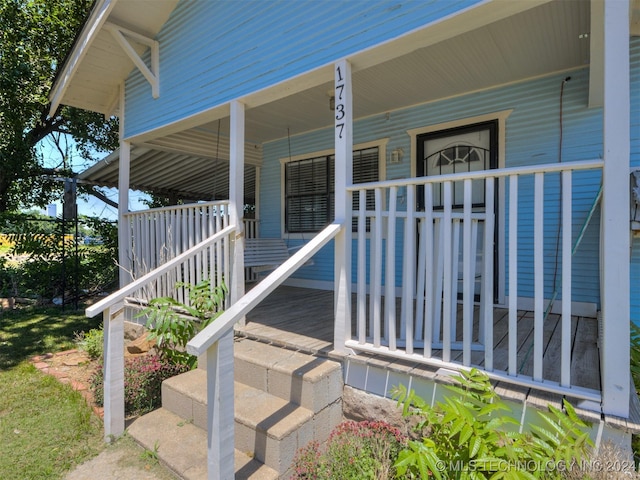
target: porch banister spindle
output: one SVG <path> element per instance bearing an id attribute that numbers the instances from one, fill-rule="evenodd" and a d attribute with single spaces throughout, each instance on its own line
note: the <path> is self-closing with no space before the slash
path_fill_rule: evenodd
<path id="1" fill-rule="evenodd" d="M 488 372 L 493 370 L 493 325 L 494 273 L 493 268 L 494 260 L 493 256 L 494 250 L 494 236 L 495 216 L 494 209 L 495 181 L 493 177 L 488 177 L 485 183 L 485 207 L 486 217 L 484 229 L 483 254 L 483 265 L 482 282 L 480 322 L 483 328 L 484 334 L 483 342 L 485 347 L 485 368 Z"/>
<path id="2" fill-rule="evenodd" d="M 385 332 L 389 342 L 389 349 L 392 351 L 396 350 L 396 329 L 395 274 L 395 251 L 396 247 L 395 240 L 396 228 L 397 186 L 392 186 L 389 190 L 389 198 L 387 234 L 387 249 L 386 262 L 385 285 L 385 321 L 388 326 Z"/>
<path id="3" fill-rule="evenodd" d="M 372 233 L 373 239 L 370 256 L 371 269 L 370 290 L 371 307 L 369 314 L 373 324 L 372 330 L 374 346 L 379 348 L 381 337 L 381 294 L 382 272 L 382 244 L 383 230 L 382 207 L 382 188 L 375 188 L 375 227 Z"/>
<path id="4" fill-rule="evenodd" d="M 562 287 L 562 308 L 561 331 L 561 385 L 570 388 L 571 334 L 572 268 L 572 207 L 571 203 L 572 197 L 572 172 L 569 170 L 562 172 Z"/>
<path id="5" fill-rule="evenodd" d="M 413 316 L 413 301 L 415 294 L 415 283 L 416 251 L 415 247 L 416 235 L 415 210 L 415 195 L 416 189 L 415 185 L 407 185 L 407 214 L 405 226 L 405 246 L 404 250 L 405 260 L 403 268 L 404 270 L 402 290 L 403 290 L 402 307 L 402 321 L 406 339 L 406 350 L 407 354 L 413 354 L 414 329 Z"/>
<path id="6" fill-rule="evenodd" d="M 463 184 L 464 190 L 463 223 L 463 330 L 463 364 L 468 367 L 471 363 L 471 345 L 473 330 L 473 292 L 475 280 L 472 276 L 472 264 L 476 264 L 475 251 L 476 244 L 472 245 L 471 205 L 472 199 L 472 180 L 466 179 Z"/>
<path id="7" fill-rule="evenodd" d="M 452 282 L 453 276 L 452 267 L 453 263 L 452 240 L 452 182 L 448 181 L 443 184 L 444 196 L 444 213 L 441 226 L 444 232 L 443 251 L 444 270 L 443 287 L 443 314 L 442 318 L 443 324 L 442 334 L 443 350 L 443 362 L 451 362 L 451 347 L 453 324 L 456 318 L 451 318 L 452 307 L 454 300 L 452 297 Z"/>
<path id="8" fill-rule="evenodd" d="M 436 301 L 434 293 L 434 275 L 437 270 L 434 266 L 435 265 L 434 246 L 434 234 L 435 230 L 433 214 L 433 187 L 431 183 L 427 183 L 424 188 L 425 210 L 425 237 L 423 247 L 425 251 L 425 303 L 424 344 L 424 357 L 431 357 L 432 353 L 433 330 L 434 316 L 434 305 Z"/>
<path id="9" fill-rule="evenodd" d="M 357 318 L 358 326 L 357 330 L 358 340 L 360 344 L 366 343 L 366 263 L 366 207 L 366 190 L 362 189 L 359 192 L 358 232 L 357 274 Z"/>
<path id="10" fill-rule="evenodd" d="M 533 379 L 536 381 L 542 381 L 543 373 L 543 343 L 544 299 L 544 173 L 539 172 L 534 175 L 534 188 L 535 192 L 534 205 L 534 320 Z"/>
<path id="11" fill-rule="evenodd" d="M 509 318 L 508 322 L 509 326 L 508 343 L 508 367 L 509 375 L 513 376 L 517 376 L 517 286 L 518 264 L 517 258 L 518 254 L 518 175 L 511 175 L 509 179 L 509 239 L 508 243 L 509 253 Z"/>

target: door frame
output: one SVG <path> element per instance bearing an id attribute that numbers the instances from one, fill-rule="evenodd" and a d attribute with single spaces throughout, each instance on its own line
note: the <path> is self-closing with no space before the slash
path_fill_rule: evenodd
<path id="1" fill-rule="evenodd" d="M 494 121 L 497 121 L 497 169 L 504 168 L 506 155 L 506 120 L 513 110 L 505 110 L 472 117 L 468 117 L 407 130 L 410 139 L 411 153 L 411 177 L 417 177 L 418 136 L 443 131 Z M 505 187 L 504 178 L 499 178 L 497 184 L 498 190 L 495 207 L 497 211 L 496 222 L 496 262 L 497 266 L 495 300 L 497 306 L 505 306 L 505 264 L 506 260 L 505 249 Z"/>

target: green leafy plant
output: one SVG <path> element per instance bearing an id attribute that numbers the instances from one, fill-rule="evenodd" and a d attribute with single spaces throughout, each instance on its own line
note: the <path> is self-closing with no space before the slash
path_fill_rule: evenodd
<path id="1" fill-rule="evenodd" d="M 631 321 L 630 328 L 630 363 L 631 375 L 637 392 L 640 385 L 640 327 Z M 636 435 L 632 435 L 632 448 L 636 458 L 640 456 L 640 436 Z"/>
<path id="2" fill-rule="evenodd" d="M 140 415 L 153 410 L 161 405 L 161 386 L 163 381 L 171 377 L 188 371 L 188 367 L 173 363 L 156 355 L 143 355 L 138 357 L 128 358 L 125 362 L 124 380 L 125 396 L 125 411 L 127 415 Z M 90 386 L 94 395 L 97 405 L 103 405 L 104 399 L 104 374 L 103 367 L 99 366 L 90 380 Z"/>
<path id="3" fill-rule="evenodd" d="M 188 292 L 189 304 L 182 303 L 170 297 L 162 297 L 151 300 L 148 307 L 139 314 L 147 317 L 147 327 L 150 332 L 150 339 L 156 339 L 159 350 L 162 356 L 173 362 L 185 365 L 192 369 L 196 364 L 198 358 L 185 352 L 186 345 L 200 330 L 204 328 L 223 312 L 225 298 L 228 291 L 225 283 L 215 286 L 211 285 L 210 280 L 205 280 L 195 285 L 178 283 L 176 288 L 185 288 Z"/>
<path id="4" fill-rule="evenodd" d="M 79 349 L 86 352 L 91 359 L 97 359 L 103 356 L 104 336 L 102 326 L 100 328 L 92 329 L 87 332 L 81 332 L 76 335 L 76 341 Z"/>
<path id="5" fill-rule="evenodd" d="M 571 405 L 565 401 L 563 411 L 550 406 L 549 413 L 539 412 L 544 426 L 532 426 L 532 433 L 520 433 L 506 427 L 517 422 L 508 415 L 509 408 L 494 391 L 486 374 L 472 368 L 469 372 L 460 371 L 460 377 L 454 377 L 457 384 L 446 388 L 456 395 L 447 396 L 445 401 L 431 407 L 412 391 L 408 392 L 402 385 L 394 389 L 393 396 L 403 408 L 403 416 L 417 416 L 416 438 L 408 442 L 407 448 L 401 451 L 395 464 L 399 477 L 414 478 L 461 479 L 507 479 L 558 478 L 557 464 L 566 465 L 581 461 L 587 456 L 591 445 L 587 430 L 588 424 L 580 419 Z"/>
<path id="6" fill-rule="evenodd" d="M 339 479 L 343 480 L 382 479 L 390 478 L 394 472 L 393 461 L 404 444 L 405 438 L 398 429 L 383 421 L 345 421 L 338 425 L 331 433 L 323 450 L 318 441 L 313 441 L 297 452 L 294 459 L 292 480 L 313 479 L 322 480 Z"/>

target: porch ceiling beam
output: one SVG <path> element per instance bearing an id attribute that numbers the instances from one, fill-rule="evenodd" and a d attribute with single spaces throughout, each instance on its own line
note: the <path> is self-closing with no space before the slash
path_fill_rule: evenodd
<path id="1" fill-rule="evenodd" d="M 589 108 L 602 107 L 604 100 L 604 25 L 604 0 L 591 0 L 591 23 L 590 32 L 584 32 L 589 35 L 590 47 L 589 93 L 588 104 Z"/>
<path id="2" fill-rule="evenodd" d="M 228 162 L 230 149 L 230 139 L 225 136 L 220 136 L 219 145 L 216 144 L 216 139 L 209 134 L 201 132 L 189 132 L 188 138 L 180 139 L 180 134 L 176 133 L 166 137 L 158 138 L 147 142 L 137 143 L 135 145 L 154 150 L 169 153 L 174 153 L 208 159 L 220 159 Z M 253 155 L 245 156 L 245 163 L 260 166 L 262 162 L 257 160 Z M 256 144 L 245 141 L 244 147 L 245 151 L 251 151 L 255 150 Z"/>
<path id="3" fill-rule="evenodd" d="M 153 98 L 158 98 L 160 90 L 159 79 L 159 42 L 146 36 L 115 24 L 111 22 L 106 22 L 103 28 L 111 33 L 116 41 L 151 85 Z M 132 45 L 130 40 L 151 48 L 150 69 Z"/>

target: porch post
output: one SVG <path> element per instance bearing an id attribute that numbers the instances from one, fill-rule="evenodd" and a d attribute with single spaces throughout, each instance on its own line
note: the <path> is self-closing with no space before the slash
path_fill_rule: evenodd
<path id="1" fill-rule="evenodd" d="M 604 100 L 603 137 L 604 151 L 601 249 L 603 270 L 601 276 L 602 323 L 602 389 L 604 413 L 627 418 L 629 413 L 630 375 L 630 323 L 629 216 L 630 115 L 629 36 L 629 1 L 604 1 Z"/>
<path id="2" fill-rule="evenodd" d="M 230 222 L 237 227 L 234 244 L 231 275 L 231 283 L 229 287 L 232 304 L 244 295 L 244 243 L 243 238 L 244 234 L 243 226 L 244 190 L 244 147 L 245 125 L 245 105 L 235 100 L 230 103 L 230 158 L 229 181 L 229 198 Z"/>
<path id="3" fill-rule="evenodd" d="M 131 238 L 130 237 L 130 228 L 124 216 L 128 212 L 130 177 L 130 153 L 131 147 L 130 142 L 124 141 L 125 107 L 124 83 L 120 88 L 119 121 L 119 145 L 118 196 L 118 251 L 119 273 L 119 283 L 120 289 L 132 281 L 132 267 L 129 254 Z"/>
<path id="4" fill-rule="evenodd" d="M 353 136 L 351 65 L 345 58 L 334 64 L 335 95 L 335 221 L 342 223 L 342 228 L 335 238 L 335 263 L 334 267 L 335 297 L 334 349 L 339 352 L 346 352 L 345 341 L 350 336 L 351 328 L 351 269 L 352 229 L 351 224 L 352 194 L 345 189 L 352 184 Z"/>

